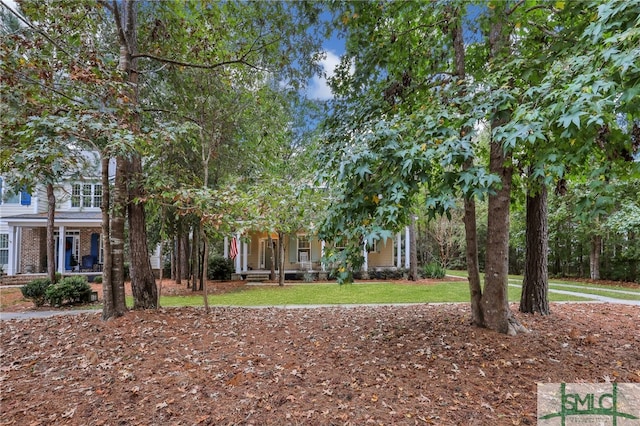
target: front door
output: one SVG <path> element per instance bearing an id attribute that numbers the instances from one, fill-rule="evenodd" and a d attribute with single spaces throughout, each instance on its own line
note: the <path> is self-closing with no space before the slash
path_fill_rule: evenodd
<path id="1" fill-rule="evenodd" d="M 78 270 L 79 262 L 79 232 L 75 231 L 71 231 L 66 233 L 65 239 L 64 250 L 64 262 L 65 270 L 70 271 L 74 270 Z M 55 258 L 58 259 L 59 240 L 59 236 L 56 234 L 55 243 Z"/>

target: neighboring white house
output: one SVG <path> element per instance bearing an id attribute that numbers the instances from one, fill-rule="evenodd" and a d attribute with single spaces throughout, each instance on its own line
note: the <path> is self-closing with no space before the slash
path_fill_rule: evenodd
<path id="1" fill-rule="evenodd" d="M 55 187 L 56 205 L 54 224 L 56 270 L 62 274 L 77 273 L 98 273 L 102 270 L 103 258 L 101 226 L 102 222 L 101 212 L 102 192 L 99 166 L 89 176 L 76 180 L 68 180 Z M 48 263 L 46 246 L 47 200 L 45 188 L 38 184 L 32 195 L 23 191 L 17 194 L 11 193 L 0 176 L 0 266 L 6 275 L 45 273 Z M 269 241 L 277 247 L 279 243 L 277 235 L 250 231 L 243 235 L 238 235 L 225 241 L 225 255 L 229 255 L 229 244 L 234 243 L 236 273 L 244 276 L 269 271 L 272 262 Z M 318 271 L 326 269 L 321 261 L 324 250 L 324 242 L 319 240 L 313 235 L 302 232 L 297 232 L 286 236 L 285 270 L 290 271 Z M 409 268 L 409 233 L 406 227 L 405 232 L 397 234 L 395 239 L 377 241 L 370 247 L 363 247 L 364 265 L 362 269 Z M 159 245 L 150 257 L 152 269 L 157 272 L 160 268 L 160 250 Z M 93 164 L 100 164 L 96 157 L 92 159 Z M 275 249 L 276 263 L 279 251 Z M 110 176 L 114 176 L 114 171 L 110 169 Z"/>
<path id="2" fill-rule="evenodd" d="M 103 261 L 101 226 L 101 216 L 102 188 L 99 178 L 100 174 L 98 169 L 93 175 L 80 179 L 63 182 L 55 188 L 56 200 L 56 209 L 54 223 L 56 270 L 61 273 L 86 272 L 100 272 Z M 45 188 L 38 184 L 32 195 L 23 190 L 19 194 L 12 193 L 0 175 L 0 266 L 7 275 L 38 273 L 46 272 L 48 262 L 46 252 L 47 199 Z M 160 261 L 158 250 L 151 257 L 152 269 L 159 269 Z"/>

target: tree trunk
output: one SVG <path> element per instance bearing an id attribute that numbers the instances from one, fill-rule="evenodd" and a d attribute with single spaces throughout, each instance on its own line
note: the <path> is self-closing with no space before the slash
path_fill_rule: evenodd
<path id="1" fill-rule="evenodd" d="M 411 222 L 409 227 L 410 243 L 410 265 L 408 279 L 414 281 L 418 280 L 417 252 L 416 241 L 416 220 L 415 215 L 411 214 Z"/>
<path id="2" fill-rule="evenodd" d="M 53 184 L 49 182 L 46 187 L 48 204 L 47 219 L 46 238 L 47 260 L 47 275 L 51 283 L 55 283 L 57 259 L 55 257 L 54 221 L 55 217 L 56 201 Z M 65 238 L 61 234 L 59 238 Z"/>
<path id="3" fill-rule="evenodd" d="M 590 260 L 590 280 L 600 280 L 600 256 L 602 245 L 602 237 L 599 235 L 593 235 L 591 239 Z"/>
<path id="4" fill-rule="evenodd" d="M 173 265 L 172 266 L 172 277 L 176 282 L 176 284 L 182 284 L 182 264 L 181 253 L 182 237 L 180 227 L 178 224 L 175 240 L 174 247 L 172 258 Z"/>
<path id="5" fill-rule="evenodd" d="M 193 233 L 193 239 L 191 253 L 191 272 L 192 270 L 191 279 L 191 287 L 192 291 L 197 291 L 197 284 L 199 276 L 200 266 L 200 256 L 199 249 L 200 245 L 199 236 L 200 236 L 199 227 L 194 226 Z"/>
<path id="6" fill-rule="evenodd" d="M 545 315 L 550 314 L 548 296 L 548 232 L 547 189 L 544 183 L 540 181 L 540 190 L 533 195 L 528 193 L 526 199 L 526 238 L 525 261 L 525 270 L 519 310 L 524 313 L 538 313 Z"/>
<path id="7" fill-rule="evenodd" d="M 284 286 L 285 276 L 285 247 L 284 240 L 285 234 L 281 232 L 278 232 L 279 244 L 279 267 L 278 265 L 279 273 L 279 277 L 278 282 L 279 286 Z"/>
<path id="8" fill-rule="evenodd" d="M 129 180 L 130 184 L 128 205 L 129 229 L 129 246 L 131 258 L 130 271 L 131 284 L 134 301 L 133 309 L 157 309 L 157 290 L 155 277 L 151 266 L 147 241 L 146 222 L 144 204 L 135 200 L 143 196 L 143 192 L 141 180 L 142 174 L 142 162 L 139 155 L 134 155 L 132 159 L 126 162 L 129 172 Z"/>
<path id="9" fill-rule="evenodd" d="M 201 237 L 203 242 L 203 249 L 204 259 L 202 269 L 202 274 L 203 298 L 205 311 L 208 315 L 209 311 L 208 294 L 207 281 L 207 271 L 208 245 L 207 238 L 203 229 Z"/>
<path id="10" fill-rule="evenodd" d="M 191 243 L 188 232 L 185 233 L 184 222 L 181 227 L 181 232 L 179 237 L 181 240 L 181 247 L 179 255 L 180 268 L 181 274 L 181 278 L 188 282 L 191 276 L 191 270 L 190 266 L 191 262 Z"/>
<path id="11" fill-rule="evenodd" d="M 270 258 L 271 259 L 270 264 L 270 279 L 271 281 L 275 281 L 276 274 L 275 273 L 276 266 L 275 263 L 275 252 L 274 243 L 270 235 L 269 235 L 268 239 Z"/>
<path id="12" fill-rule="evenodd" d="M 478 254 L 476 212 L 475 201 L 472 195 L 464 197 L 464 217 L 466 249 L 465 249 L 470 295 L 471 312 L 472 316 L 471 321 L 476 326 L 484 326 L 484 316 L 482 308 L 482 291 L 480 279 Z M 464 40 L 460 11 L 458 9 L 458 15 L 454 25 L 450 27 L 454 52 L 454 64 L 457 76 L 463 81 L 466 77 L 466 66 Z M 463 165 L 463 169 L 468 170 L 473 166 L 472 159 L 467 159 Z M 460 131 L 461 137 L 469 133 L 470 129 L 464 128 Z M 464 85 L 462 85 L 460 90 L 464 90 Z"/>
<path id="13" fill-rule="evenodd" d="M 479 326 L 484 326 L 484 317 L 481 303 L 482 299 L 482 291 L 480 279 L 478 256 L 477 232 L 475 200 L 471 197 L 465 197 L 464 204 L 464 219 L 466 248 L 465 250 L 469 285 L 472 320 L 472 324 Z"/>
<path id="14" fill-rule="evenodd" d="M 109 158 L 102 156 L 102 184 L 103 190 L 102 207 L 102 227 L 104 255 L 103 264 L 103 310 L 102 319 L 106 320 L 124 315 L 126 311 L 124 280 L 124 236 L 126 193 L 126 182 L 124 181 L 123 162 L 121 158 L 116 159 L 116 175 L 114 187 L 113 210 L 110 217 L 109 211 L 110 205 Z"/>
<path id="15" fill-rule="evenodd" d="M 502 185 L 494 194 L 489 196 L 488 207 L 488 223 L 485 271 L 485 286 L 482 301 L 483 316 L 487 327 L 501 333 L 510 333 L 509 320 L 512 314 L 508 305 L 508 272 L 509 216 L 512 169 L 508 163 L 509 159 L 504 153 L 502 145 L 497 141 L 492 140 L 490 144 L 490 172 L 500 177 Z"/>
<path id="16" fill-rule="evenodd" d="M 164 276 L 164 268 L 161 261 L 161 266 L 159 270 L 158 284 L 157 299 L 157 306 L 160 307 L 160 302 Z M 162 260 L 162 255 L 164 248 L 164 240 L 161 240 L 159 250 Z"/>
<path id="17" fill-rule="evenodd" d="M 142 160 L 140 155 L 134 153 L 128 158 L 124 160 L 129 185 L 128 190 L 129 245 L 131 258 L 130 269 L 130 274 L 134 304 L 134 309 L 148 309 L 157 308 L 157 288 L 150 262 L 147 238 L 144 204 L 138 200 L 144 196 L 142 173 Z M 140 133 L 140 116 L 137 110 L 139 102 L 139 72 L 137 66 L 137 59 L 132 57 L 138 51 L 137 34 L 137 12 L 134 0 L 127 0 L 123 2 L 121 27 L 126 37 L 120 39 L 121 62 L 119 67 L 127 74 L 128 86 L 128 97 L 130 101 L 130 109 L 127 117 L 130 130 L 135 134 Z"/>
<path id="18" fill-rule="evenodd" d="M 481 303 L 485 326 L 498 332 L 513 335 L 526 329 L 520 325 L 509 308 L 508 299 L 508 273 L 510 202 L 513 169 L 511 163 L 511 154 L 506 151 L 501 141 L 492 137 L 490 143 L 490 153 L 489 166 L 490 172 L 498 176 L 502 186 L 489 196 L 488 205 L 488 233 L 486 250 L 485 273 L 485 285 Z M 509 38 L 505 26 L 507 17 L 506 4 L 501 2 L 493 11 L 493 21 L 490 29 L 489 40 L 491 61 L 497 61 L 501 57 L 508 54 Z M 491 129 L 497 129 L 509 121 L 512 112 L 508 109 L 494 110 L 491 122 Z"/>

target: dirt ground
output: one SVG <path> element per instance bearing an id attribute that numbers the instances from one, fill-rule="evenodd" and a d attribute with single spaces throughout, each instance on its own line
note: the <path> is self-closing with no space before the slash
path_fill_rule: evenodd
<path id="1" fill-rule="evenodd" d="M 0 340 L 0 425 L 377 425 L 530 425 L 536 423 L 536 383 L 553 382 L 640 382 L 640 307 L 619 305 L 565 303 L 552 305 L 552 316 L 517 315 L 532 332 L 510 337 L 470 326 L 468 304 L 429 304 L 387 307 L 280 309 L 213 308 L 208 315 L 200 308 L 172 308 L 131 312 L 119 319 L 103 322 L 99 313 L 26 320 L 2 321 Z M 162 294 L 189 292 L 186 288 L 165 281 Z M 227 291 L 244 283 L 211 283 L 212 292 Z M 3 310 L 31 309 L 2 297 Z"/>

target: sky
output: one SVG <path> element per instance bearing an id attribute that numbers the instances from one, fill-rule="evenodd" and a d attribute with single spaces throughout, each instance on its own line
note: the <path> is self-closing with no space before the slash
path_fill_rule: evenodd
<path id="1" fill-rule="evenodd" d="M 310 81 L 307 93 L 310 98 L 320 100 L 327 100 L 332 98 L 332 94 L 327 82 L 327 78 L 333 76 L 335 68 L 339 63 L 340 59 L 339 53 L 337 53 L 337 46 L 333 46 L 325 45 L 325 51 L 326 57 L 319 62 L 323 70 L 324 76 L 314 76 Z"/>

